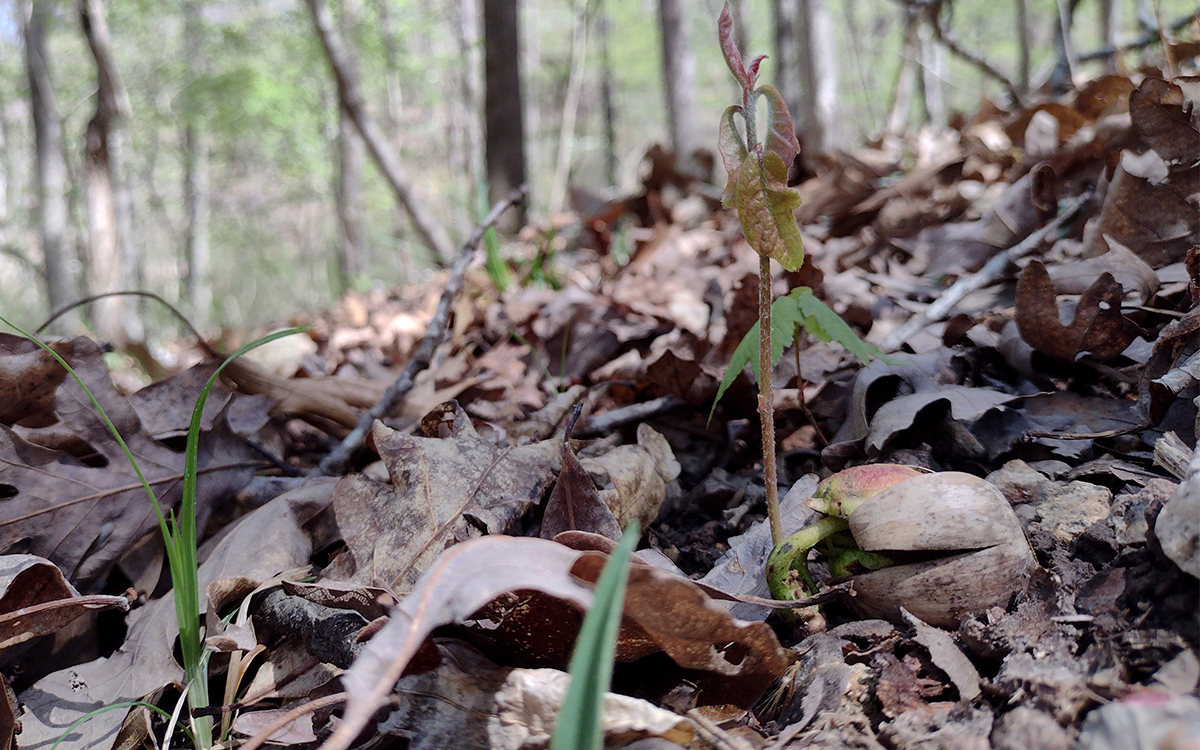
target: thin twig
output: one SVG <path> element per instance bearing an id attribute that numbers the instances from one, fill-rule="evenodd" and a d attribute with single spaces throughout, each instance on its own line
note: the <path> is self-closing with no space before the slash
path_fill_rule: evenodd
<path id="1" fill-rule="evenodd" d="M 341 704 L 347 700 L 348 694 L 343 692 L 315 699 L 301 705 L 282 715 L 262 729 L 244 745 L 240 746 L 239 750 L 255 750 L 269 740 L 270 736 L 275 732 L 301 717 L 305 715 L 327 707 Z"/>
<path id="2" fill-rule="evenodd" d="M 1115 46 L 1107 46 L 1078 56 L 1078 62 L 1084 62 L 1106 58 L 1122 53 L 1141 49 L 1157 42 L 1162 38 L 1159 30 L 1155 29 L 1147 33 L 1138 39 L 1126 44 Z M 1177 33 L 1194 21 L 1200 18 L 1200 12 L 1193 12 L 1182 17 L 1171 23 L 1169 28 L 1172 32 Z"/>
<path id="3" fill-rule="evenodd" d="M 1033 251 L 1053 233 L 1073 218 L 1086 204 L 1092 196 L 1091 192 L 1086 192 L 1071 201 L 1055 219 L 1029 235 L 1022 241 L 991 258 L 978 272 L 959 279 L 925 310 L 916 314 L 885 338 L 880 347 L 885 351 L 893 351 L 928 323 L 942 320 L 954 306 L 969 294 L 1000 279 L 1011 263 Z"/>
<path id="4" fill-rule="evenodd" d="M 951 52 L 969 62 L 986 74 L 1001 83 L 1007 90 L 1014 103 L 1018 106 L 1024 106 L 1025 98 L 1020 90 L 1009 77 L 1004 74 L 990 62 L 978 54 L 968 49 L 956 38 L 942 29 L 939 17 L 941 6 L 940 1 L 930 5 L 925 15 L 936 38 L 940 42 Z"/>
<path id="5" fill-rule="evenodd" d="M 187 317 L 169 302 L 159 295 L 152 292 L 140 290 L 118 290 L 90 295 L 72 302 L 56 310 L 35 332 L 39 334 L 52 324 L 55 320 L 73 309 L 89 304 L 94 301 L 113 296 L 137 296 L 152 299 L 158 302 L 170 311 L 188 330 L 197 340 L 200 346 L 205 349 L 211 356 L 223 356 L 213 350 L 206 342 Z"/>
<path id="6" fill-rule="evenodd" d="M 637 403 L 615 409 L 590 417 L 579 430 L 580 435 L 590 436 L 607 434 L 617 427 L 634 422 L 641 422 L 684 406 L 686 402 L 676 396 L 666 395 L 649 401 Z"/>
<path id="7" fill-rule="evenodd" d="M 334 450 L 333 449 L 308 476 L 333 476 L 341 473 L 352 455 L 363 443 L 374 422 L 390 413 L 403 399 L 413 387 L 416 376 L 429 365 L 433 354 L 445 335 L 453 303 L 463 287 L 465 272 L 484 234 L 508 208 L 523 203 L 529 187 L 523 185 L 513 190 L 504 200 L 497 203 L 471 234 L 451 267 L 449 276 L 435 312 L 424 337 L 401 373 L 374 405 L 360 417 L 355 427 Z"/>

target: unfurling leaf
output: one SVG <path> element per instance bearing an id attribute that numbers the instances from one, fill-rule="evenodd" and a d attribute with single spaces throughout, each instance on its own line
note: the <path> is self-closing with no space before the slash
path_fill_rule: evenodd
<path id="1" fill-rule="evenodd" d="M 893 364 L 894 360 L 873 345 L 862 341 L 841 317 L 815 296 L 809 287 L 800 287 L 773 302 L 771 316 L 771 363 L 773 368 L 778 363 L 784 350 L 793 343 L 799 325 L 819 340 L 840 344 L 865 364 L 875 357 Z M 710 413 L 710 419 L 724 393 L 746 366 L 751 363 L 755 379 L 760 378 L 758 354 L 760 325 L 756 322 L 739 343 L 724 374 Z"/>
<path id="2" fill-rule="evenodd" d="M 721 48 L 729 69 L 745 92 L 753 91 L 757 77 L 759 66 L 766 56 L 759 56 L 753 59 L 748 69 L 744 66 L 741 55 L 733 36 L 733 18 L 727 3 L 723 8 L 718 20 L 719 39 Z"/>
<path id="3" fill-rule="evenodd" d="M 761 256 L 777 259 L 787 270 L 797 270 L 803 262 L 803 242 L 794 214 L 801 201 L 799 191 L 787 186 L 787 171 L 799 149 L 791 117 L 779 93 L 771 86 L 762 86 L 754 94 L 766 98 L 768 122 L 766 148 L 756 145 L 752 148 L 746 144 L 755 140 L 756 135 L 748 132 L 744 140 L 738 131 L 734 119 L 734 113 L 740 113 L 747 125 L 752 126 L 742 107 L 729 107 L 723 116 L 719 136 L 719 146 L 729 178 L 723 198 L 725 207 L 735 207 L 747 241 Z"/>

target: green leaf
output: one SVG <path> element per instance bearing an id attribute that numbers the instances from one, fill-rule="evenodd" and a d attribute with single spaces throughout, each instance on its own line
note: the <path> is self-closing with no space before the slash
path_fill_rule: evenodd
<path id="1" fill-rule="evenodd" d="M 803 243 L 794 212 L 801 202 L 799 191 L 787 186 L 787 171 L 799 149 L 790 115 L 780 95 L 771 86 L 762 86 L 755 93 L 767 101 L 768 129 L 766 148 L 756 147 L 751 151 L 736 129 L 732 114 L 739 111 L 746 119 L 746 114 L 741 107 L 729 107 L 723 116 L 719 136 L 719 147 L 729 178 L 723 198 L 726 207 L 735 207 L 748 243 L 762 256 L 777 259 L 787 270 L 796 271 L 804 261 Z M 754 140 L 749 132 L 746 139 Z"/>
<path id="2" fill-rule="evenodd" d="M 627 527 L 620 543 L 611 555 L 597 582 L 593 604 L 583 620 L 569 668 L 571 679 L 550 744 L 551 750 L 600 750 L 603 746 L 603 706 L 605 694 L 610 684 L 628 574 L 632 554 L 641 533 L 636 519 Z"/>
<path id="3" fill-rule="evenodd" d="M 873 357 L 890 364 L 899 364 L 898 360 L 886 354 L 877 347 L 861 340 L 851 327 L 834 311 L 814 295 L 809 287 L 800 287 L 791 291 L 787 297 L 781 299 L 793 299 L 799 313 L 799 322 L 810 334 L 822 341 L 838 343 L 859 359 L 863 364 L 867 364 Z"/>
<path id="4" fill-rule="evenodd" d="M 817 298 L 809 287 L 799 287 L 774 302 L 771 309 L 771 366 L 777 365 L 784 350 L 794 342 L 798 325 L 820 340 L 840 344 L 866 364 L 874 357 L 895 365 L 898 360 L 885 354 L 877 347 L 863 341 L 838 314 Z M 755 379 L 759 379 L 759 324 L 756 322 L 738 345 L 723 376 L 709 416 L 710 421 L 724 393 L 749 363 Z"/>

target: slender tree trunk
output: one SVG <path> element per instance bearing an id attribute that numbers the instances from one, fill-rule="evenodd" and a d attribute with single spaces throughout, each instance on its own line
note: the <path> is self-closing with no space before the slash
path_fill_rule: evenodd
<path id="1" fill-rule="evenodd" d="M 576 122 L 586 62 L 587 29 L 588 23 L 587 0 L 575 0 L 575 14 L 572 47 L 571 65 L 566 96 L 564 103 L 558 142 L 556 165 L 550 198 L 550 208 L 552 212 L 560 212 L 564 208 L 574 143 Z"/>
<path id="2" fill-rule="evenodd" d="M 485 82 L 485 144 L 489 202 L 495 204 L 526 181 L 526 160 L 524 142 L 524 116 L 521 90 L 519 17 L 517 0 L 484 0 Z M 512 234 L 524 224 L 524 208 L 509 211 L 497 225 L 499 231 Z"/>
<path id="3" fill-rule="evenodd" d="M 1115 0 L 1098 0 L 1101 43 L 1100 48 L 1117 49 L 1117 30 L 1119 26 L 1119 8 Z M 1117 56 L 1105 57 L 1104 64 L 1105 71 L 1111 73 L 1116 72 L 1117 68 L 1116 64 Z"/>
<path id="4" fill-rule="evenodd" d="M 678 166 L 685 171 L 697 170 L 693 156 L 696 149 L 702 145 L 698 109 L 696 79 L 696 62 L 690 42 L 688 4 L 685 0 L 659 0 L 659 17 L 662 43 L 664 79 L 668 110 L 668 127 L 672 149 L 676 156 Z"/>
<path id="5" fill-rule="evenodd" d="M 601 1 L 601 14 L 598 28 L 601 51 L 601 98 L 605 146 L 605 181 L 610 188 L 618 184 L 618 165 L 616 131 L 616 113 L 613 98 L 614 91 L 611 61 L 609 51 L 610 20 L 605 4 Z"/>
<path id="6" fill-rule="evenodd" d="M 475 197 L 474 215 L 480 220 L 488 209 L 484 173 L 481 83 L 482 62 L 479 20 L 479 3 L 475 0 L 459 0 L 459 14 L 460 18 L 458 40 L 462 63 L 461 103 L 465 133 L 465 158 L 470 184 L 469 194 Z"/>
<path id="7" fill-rule="evenodd" d="M 363 167 L 365 160 L 365 146 L 348 110 L 339 101 L 337 207 L 339 220 L 339 259 L 343 292 L 355 280 L 367 273 L 364 221 L 363 186 Z M 359 66 L 357 47 L 362 10 L 360 0 L 342 0 L 340 7 L 340 24 L 343 37 L 348 40 L 346 62 L 352 75 L 357 77 Z"/>
<path id="8" fill-rule="evenodd" d="M 128 188 L 124 183 L 124 126 L 129 116 L 130 104 L 113 57 L 103 0 L 80 0 L 78 7 L 84 32 L 97 66 L 97 104 L 95 113 L 89 122 L 85 139 L 84 180 L 87 195 L 90 287 L 93 294 L 123 289 L 137 286 L 140 274 L 136 248 L 132 238 L 132 201 Z M 97 333 L 104 339 L 116 342 L 139 341 L 143 336 L 135 307 L 120 296 L 96 301 L 93 308 Z"/>
<path id="9" fill-rule="evenodd" d="M 930 124 L 937 133 L 944 130 L 947 124 L 947 115 L 945 103 L 944 86 L 945 65 L 944 60 L 944 49 L 935 37 L 931 28 L 922 23 L 919 27 L 920 53 L 922 64 L 922 90 L 926 113 Z"/>
<path id="10" fill-rule="evenodd" d="M 45 20 L 50 0 L 23 0 L 21 12 L 35 141 L 38 203 L 36 212 L 42 246 L 43 269 L 49 307 L 53 312 L 75 300 L 78 295 L 78 266 L 68 237 L 69 215 L 67 196 L 68 174 L 62 146 L 62 129 L 46 55 L 45 34 Z M 72 311 L 58 319 L 55 328 L 60 333 L 76 332 L 82 321 L 77 312 Z"/>
<path id="11" fill-rule="evenodd" d="M 888 120 L 886 133 L 893 136 L 901 135 L 907 129 L 913 89 L 915 85 L 917 48 L 918 44 L 918 28 L 920 16 L 912 6 L 905 6 L 905 39 L 900 70 L 898 72 L 893 103 Z"/>
<path id="12" fill-rule="evenodd" d="M 772 6 L 775 25 L 775 60 L 774 77 L 776 87 L 790 111 L 799 118 L 801 114 L 800 73 L 799 54 L 797 44 L 797 28 L 800 10 L 798 0 L 773 0 Z"/>
<path id="13" fill-rule="evenodd" d="M 876 99 L 873 93 L 874 83 L 877 78 L 873 73 L 868 74 L 868 69 L 863 60 L 863 48 L 869 40 L 862 30 L 857 17 L 857 5 L 856 0 L 846 0 L 841 3 L 844 19 L 851 42 L 855 70 L 862 99 L 867 102 L 867 109 L 870 116 L 870 125 L 869 132 L 875 133 L 879 132 L 881 125 Z"/>
<path id="14" fill-rule="evenodd" d="M 1018 69 L 1018 86 L 1022 95 L 1027 97 L 1030 87 L 1031 43 L 1032 31 L 1029 18 L 1029 0 L 1015 0 L 1017 15 Z"/>
<path id="15" fill-rule="evenodd" d="M 1056 4 L 1058 12 L 1054 42 L 1056 57 L 1056 64 L 1050 79 L 1050 86 L 1053 91 L 1060 92 L 1068 91 L 1073 87 L 1078 64 L 1076 58 L 1072 37 L 1073 15 L 1077 0 L 1057 0 Z"/>
<path id="16" fill-rule="evenodd" d="M 838 125 L 838 111 L 837 90 L 838 76 L 833 28 L 827 0 L 800 0 L 803 35 L 801 48 L 802 113 L 808 116 L 804 128 L 806 140 L 817 153 L 827 153 L 842 144 L 843 134 Z"/>
<path id="17" fill-rule="evenodd" d="M 377 125 L 364 106 L 357 77 L 346 62 L 347 53 L 327 8 L 321 0 L 307 0 L 314 23 L 337 83 L 338 95 L 342 107 L 350 113 L 373 158 L 401 204 L 407 211 L 422 242 L 431 250 L 435 263 L 444 263 L 453 256 L 453 247 L 445 231 L 414 192 L 396 154 Z"/>
<path id="18" fill-rule="evenodd" d="M 186 266 L 185 295 L 190 304 L 193 323 L 202 331 L 211 324 L 212 300 L 209 229 L 209 139 L 202 116 L 194 104 L 189 104 L 184 141 L 185 182 L 184 189 L 187 213 L 187 223 L 185 252 Z M 196 2 L 189 2 L 184 5 L 185 20 L 184 31 L 187 62 L 193 75 L 203 75 L 208 66 L 203 44 L 203 32 L 201 8 Z"/>

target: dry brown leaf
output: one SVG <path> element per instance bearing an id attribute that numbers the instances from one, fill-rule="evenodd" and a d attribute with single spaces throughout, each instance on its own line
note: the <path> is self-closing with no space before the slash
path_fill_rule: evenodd
<path id="1" fill-rule="evenodd" d="M 557 440 L 504 448 L 479 437 L 464 411 L 456 407 L 450 435 L 444 439 L 407 436 L 377 422 L 370 438 L 389 471 L 391 485 L 375 482 L 362 475 L 351 475 L 339 481 L 334 513 L 356 566 L 352 580 L 369 586 L 381 581 L 401 595 L 410 591 L 419 577 L 447 547 L 483 534 L 510 533 L 550 486 L 561 457 Z"/>
<path id="2" fill-rule="evenodd" d="M 40 426 L 54 421 L 53 413 L 56 390 L 68 374 L 54 358 L 35 343 L 23 337 L 0 333 L 0 424 L 11 425 L 28 420 L 31 426 Z M 64 341 L 52 343 L 51 347 L 61 356 L 69 356 L 73 344 Z"/>
<path id="3" fill-rule="evenodd" d="M 349 697 L 343 722 L 324 747 L 330 750 L 345 749 L 383 702 L 429 634 L 440 625 L 481 617 L 479 612 L 502 596 L 519 592 L 518 605 L 499 613 L 489 630 L 495 638 L 524 643 L 528 652 L 556 649 L 559 660 L 567 656 L 582 614 L 591 605 L 591 588 L 578 579 L 595 582 L 608 557 L 600 552 L 579 552 L 545 539 L 489 536 L 458 544 L 441 555 L 397 608 L 384 628 L 368 643 L 344 678 Z M 637 658 L 661 649 L 685 669 L 702 670 L 698 677 L 712 701 L 751 704 L 792 659 L 765 624 L 736 622 L 692 581 L 643 564 L 631 568 L 617 658 Z"/>
<path id="4" fill-rule="evenodd" d="M 46 557 L 61 568 L 71 581 L 84 590 L 103 578 L 124 551 L 158 526 L 151 504 L 123 452 L 78 384 L 72 379 L 64 380 L 55 393 L 55 410 L 59 423 L 50 427 L 33 429 L 0 427 L 0 485 L 6 498 L 0 509 L 0 551 L 19 550 Z M 137 458 L 142 471 L 158 495 L 164 512 L 179 501 L 184 456 L 151 439 L 143 430 L 136 412 L 111 384 L 97 343 L 82 338 L 73 340 L 66 357 L 105 410 Z M 247 484 L 262 458 L 232 433 L 222 419 L 216 428 L 202 433 L 200 440 L 197 527 L 203 529 L 215 504 Z M 83 455 L 77 456 L 39 446 L 43 438 L 48 442 L 66 440 Z"/>
<path id="5" fill-rule="evenodd" d="M 600 534 L 612 539 L 621 539 L 621 528 L 609 507 L 601 498 L 595 484 L 584 469 L 568 444 L 564 442 L 562 449 L 562 468 L 545 510 L 540 533 L 541 538 L 552 539 L 558 534 L 567 531 L 582 531 Z"/>
<path id="6" fill-rule="evenodd" d="M 55 633 L 88 611 L 118 608 L 128 612 L 129 600 L 124 597 L 103 595 L 81 596 L 67 583 L 60 570 L 48 561 L 32 555 L 0 555 L 0 651 L 38 636 Z"/>
<path id="7" fill-rule="evenodd" d="M 1149 265 L 1123 245 L 1112 238 L 1105 238 L 1110 249 L 1107 253 L 1080 261 L 1056 264 L 1048 268 L 1049 275 L 1058 294 L 1082 294 L 1102 273 L 1109 273 L 1121 286 L 1125 293 L 1136 292 L 1139 303 L 1145 306 L 1158 291 L 1160 284 L 1159 277 Z"/>
<path id="8" fill-rule="evenodd" d="M 663 436 L 644 422 L 637 429 L 638 444 L 619 446 L 599 457 L 584 459 L 580 462 L 585 470 L 594 477 L 598 485 L 603 486 L 611 483 L 614 487 L 600 491 L 600 497 L 612 511 L 618 524 L 623 528 L 637 518 L 644 528 L 654 521 L 667 497 L 668 485 L 676 480 L 681 470 L 669 444 Z"/>
<path id="9" fill-rule="evenodd" d="M 1071 322 L 1065 325 L 1060 321 L 1059 308 L 1053 284 L 1043 264 L 1033 260 L 1022 272 L 1018 280 L 1015 319 L 1023 339 L 1033 347 L 1059 360 L 1073 362 L 1079 354 L 1086 353 L 1103 362 L 1115 358 L 1136 338 L 1136 330 L 1126 322 L 1121 312 L 1122 288 L 1109 273 L 1103 273 L 1080 297 Z"/>
<path id="10" fill-rule="evenodd" d="M 1197 127 L 1197 119 L 1200 115 L 1193 106 L 1191 113 L 1182 88 L 1175 83 L 1154 77 L 1147 77 L 1129 97 L 1130 116 L 1135 130 L 1169 165 L 1186 169 L 1195 165 L 1200 158 L 1200 131 Z"/>
<path id="11" fill-rule="evenodd" d="M 1108 240 L 1114 240 L 1127 247 L 1153 268 L 1183 261 L 1189 248 L 1200 243 L 1200 213 L 1187 197 L 1194 192 L 1195 172 L 1186 173 L 1163 180 L 1138 174 L 1139 169 L 1130 152 L 1126 151 L 1117 166 L 1107 190 L 1099 218 L 1089 226 L 1085 239 L 1084 257 L 1103 254 L 1109 250 Z"/>

